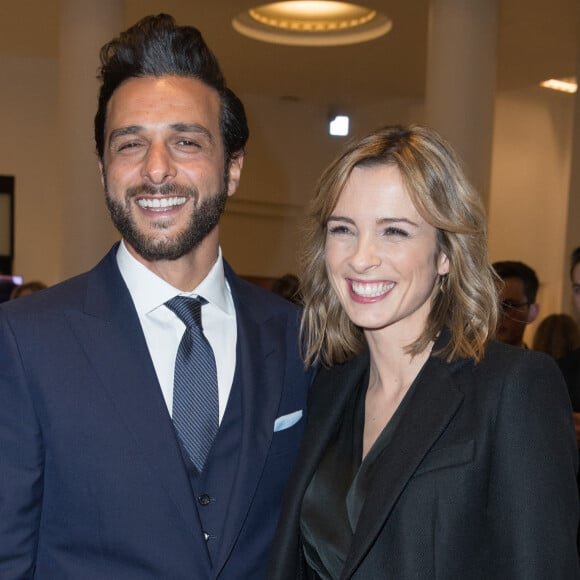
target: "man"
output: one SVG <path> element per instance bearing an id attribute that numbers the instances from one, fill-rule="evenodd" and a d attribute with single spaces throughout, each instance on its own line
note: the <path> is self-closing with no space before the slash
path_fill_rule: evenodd
<path id="1" fill-rule="evenodd" d="M 43 580 L 150 580 L 261 579 L 284 488 L 301 435 L 308 378 L 300 361 L 296 308 L 285 300 L 240 280 L 222 259 L 219 243 L 219 219 L 226 201 L 238 188 L 248 133 L 243 105 L 226 86 L 218 65 L 196 28 L 176 26 L 171 16 L 147 17 L 102 48 L 99 103 L 95 121 L 95 137 L 106 201 L 122 239 L 93 270 L 40 293 L 2 306 L 0 317 L 0 579 L 33 578 Z M 184 305 L 198 316 L 191 323 L 177 305 Z M 187 390 L 203 375 L 202 394 Z M 199 437 L 187 431 L 203 425 L 209 430 Z M 202 371 L 190 373 L 193 364 L 201 364 Z M 209 448 L 196 456 L 203 441 Z M 190 400 L 202 396 L 202 406 Z"/>
<path id="2" fill-rule="evenodd" d="M 567 383 L 574 410 L 577 427 L 577 438 L 580 447 L 580 349 L 577 349 L 558 361 Z M 570 262 L 570 277 L 573 301 L 577 316 L 580 317 L 580 246 L 572 251 Z"/>
<path id="3" fill-rule="evenodd" d="M 539 305 L 536 301 L 539 284 L 538 278 L 534 270 L 524 263 L 517 261 L 503 261 L 494 263 L 493 267 L 502 282 L 499 289 L 501 305 L 501 313 L 495 337 L 502 342 L 521 347 L 526 347 L 523 338 L 526 326 L 534 321 L 539 313 Z"/>
<path id="4" fill-rule="evenodd" d="M 576 247 L 571 254 L 570 276 L 572 287 L 572 292 L 573 302 L 577 319 L 580 320 L 580 247 Z"/>
<path id="5" fill-rule="evenodd" d="M 580 349 L 577 349 L 557 361 L 566 381 L 574 413 L 575 428 L 577 443 L 580 452 Z M 573 302 L 577 317 L 580 318 L 580 247 L 576 247 L 573 251 L 570 258 L 570 277 Z M 577 539 L 579 555 L 580 555 L 580 524 Z M 580 472 L 578 475 L 578 488 L 580 494 Z"/>

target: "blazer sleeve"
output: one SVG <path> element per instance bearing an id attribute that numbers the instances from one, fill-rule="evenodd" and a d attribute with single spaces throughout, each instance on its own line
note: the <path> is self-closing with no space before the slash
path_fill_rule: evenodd
<path id="1" fill-rule="evenodd" d="M 27 386 L 26 378 L 16 341 L 2 310 L 0 308 L 0 579 L 5 580 L 23 580 L 33 578 L 41 507 L 43 472 L 43 458 L 40 429 Z"/>
<path id="2" fill-rule="evenodd" d="M 488 503 L 490 550 L 494 557 L 488 559 L 489 570 L 484 578 L 508 578 L 512 580 L 544 580 L 551 578 L 570 580 L 579 578 L 576 539 L 578 520 L 578 490 L 576 484 L 578 453 L 576 446 L 571 408 L 565 385 L 556 364 L 551 358 L 527 351 L 504 376 L 495 419 L 495 435 Z"/>

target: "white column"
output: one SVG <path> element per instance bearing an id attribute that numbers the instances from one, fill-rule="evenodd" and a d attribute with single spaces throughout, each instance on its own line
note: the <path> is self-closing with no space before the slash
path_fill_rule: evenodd
<path id="1" fill-rule="evenodd" d="M 495 89 L 497 29 L 497 0 L 431 0 L 429 19 L 426 95 L 426 115 L 427 123 L 442 134 L 454 147 L 463 160 L 469 177 L 488 206 L 489 194 Z"/>
<path id="2" fill-rule="evenodd" d="M 63 255 L 62 277 L 68 277 L 92 267 L 100 258 L 117 237 L 108 217 L 98 171 L 93 134 L 93 121 L 97 105 L 99 53 L 101 46 L 120 32 L 123 27 L 123 0 L 60 0 L 59 60 L 59 120 L 61 140 L 61 166 L 60 171 L 62 178 L 63 229 L 62 233 Z"/>

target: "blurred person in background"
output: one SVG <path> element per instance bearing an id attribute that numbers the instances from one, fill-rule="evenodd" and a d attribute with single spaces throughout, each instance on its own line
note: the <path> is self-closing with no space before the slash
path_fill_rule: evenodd
<path id="1" fill-rule="evenodd" d="M 46 284 L 40 281 L 31 281 L 14 287 L 10 295 L 10 299 L 20 298 L 47 288 Z"/>
<path id="2" fill-rule="evenodd" d="M 580 322 L 580 247 L 578 247 L 573 250 L 571 256 L 570 275 L 572 290 L 573 303 L 575 308 L 577 318 Z"/>
<path id="3" fill-rule="evenodd" d="M 534 335 L 532 348 L 537 351 L 547 353 L 556 359 L 560 359 L 580 347 L 580 331 L 574 319 L 569 314 L 552 314 L 543 319 L 538 326 Z"/>
<path id="4" fill-rule="evenodd" d="M 279 295 L 288 300 L 298 305 L 302 303 L 299 285 L 299 279 L 295 274 L 288 273 L 275 280 L 274 281 L 271 288 L 272 292 Z"/>
<path id="5" fill-rule="evenodd" d="M 498 261 L 493 264 L 493 268 L 501 280 L 499 287 L 500 315 L 496 332 L 496 340 L 515 346 L 528 347 L 524 342 L 524 335 L 527 325 L 535 321 L 539 313 L 540 307 L 536 300 L 539 285 L 539 281 L 535 271 L 525 263 L 518 261 Z"/>

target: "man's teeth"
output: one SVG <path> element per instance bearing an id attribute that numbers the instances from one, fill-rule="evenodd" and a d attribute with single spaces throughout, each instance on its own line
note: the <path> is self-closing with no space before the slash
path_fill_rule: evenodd
<path id="1" fill-rule="evenodd" d="M 185 197 L 164 197 L 162 198 L 148 198 L 138 199 L 137 202 L 139 206 L 146 209 L 153 208 L 164 208 L 173 207 L 181 205 L 185 203 L 187 198 Z"/>
<path id="2" fill-rule="evenodd" d="M 360 296 L 365 297 L 376 297 L 384 294 L 394 287 L 394 282 L 388 283 L 383 282 L 371 283 L 362 283 L 352 281 L 352 289 L 354 293 Z"/>

